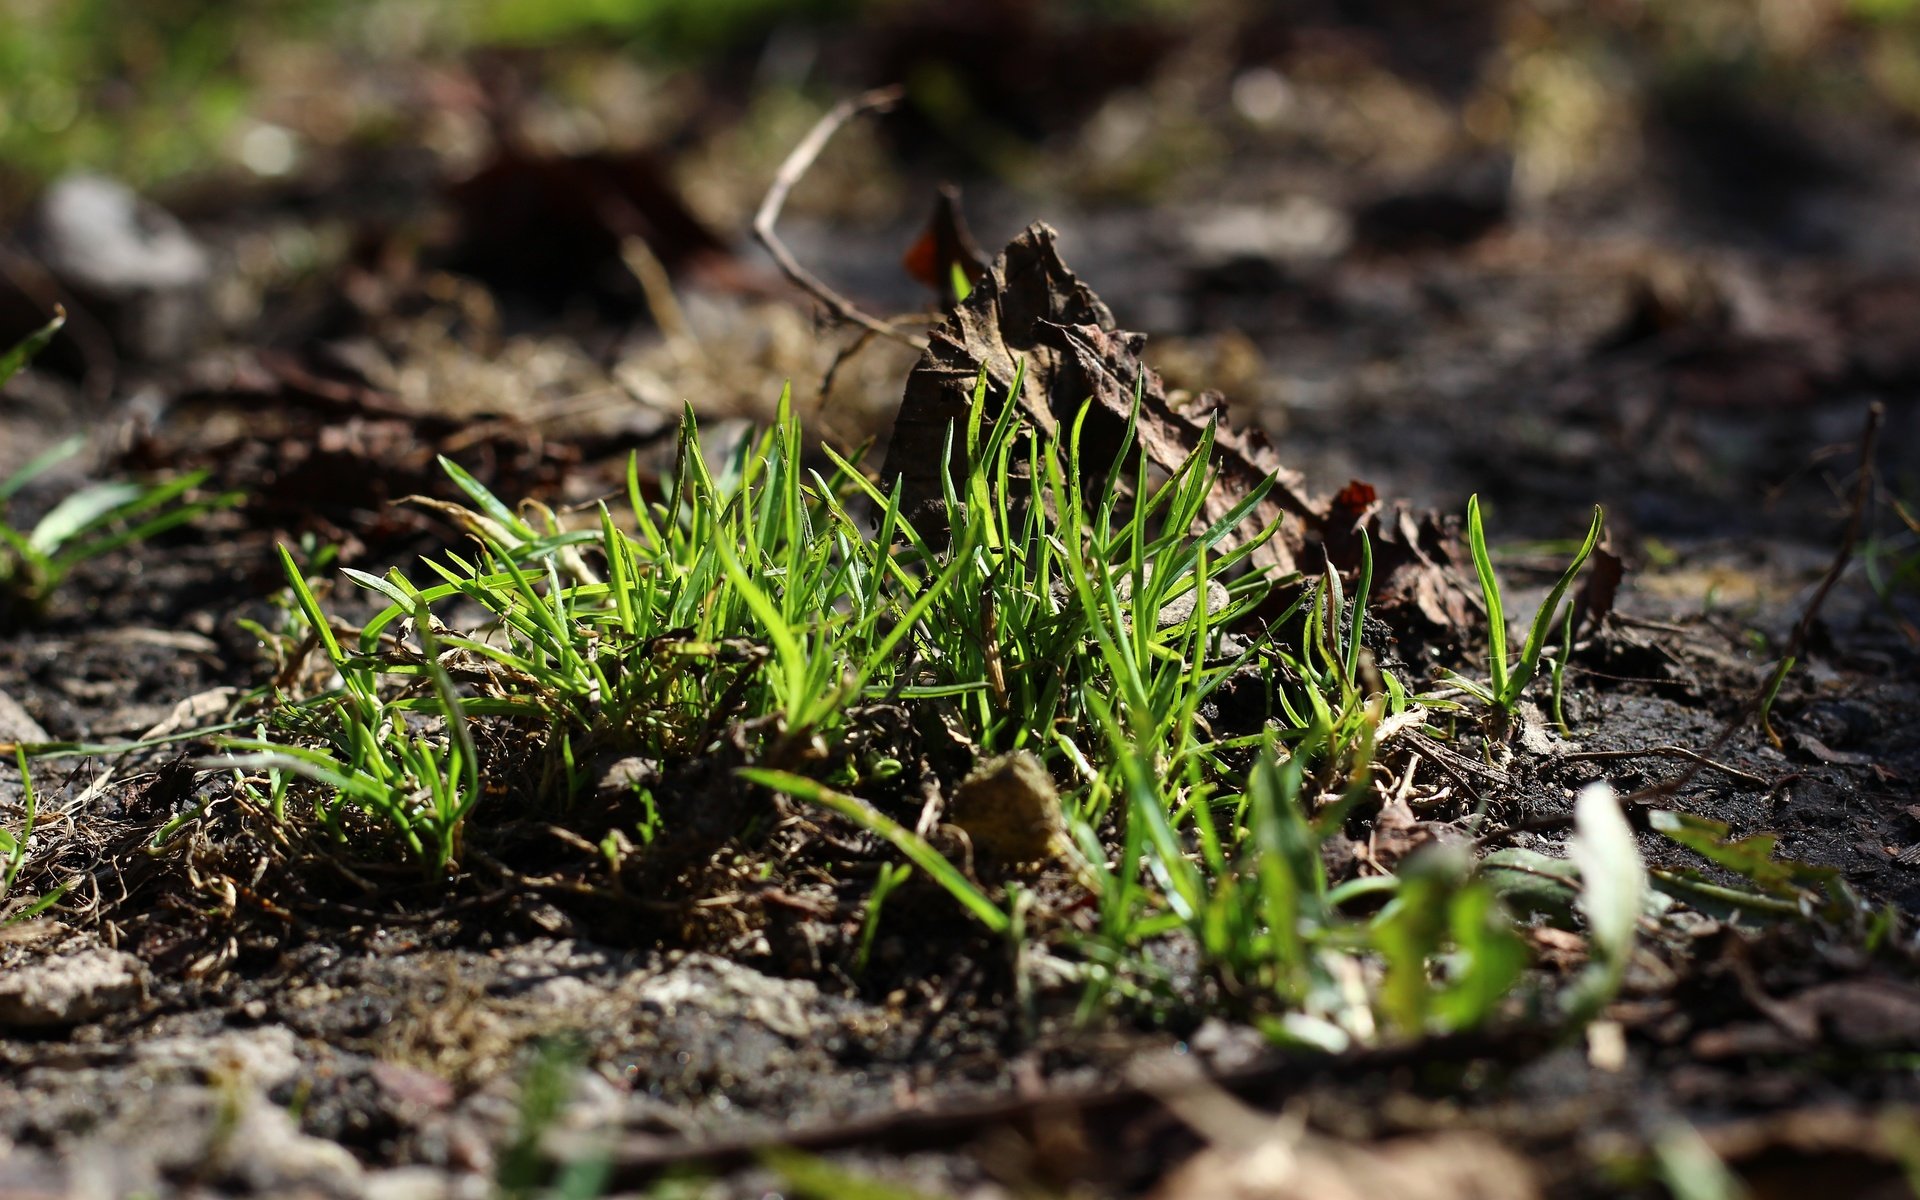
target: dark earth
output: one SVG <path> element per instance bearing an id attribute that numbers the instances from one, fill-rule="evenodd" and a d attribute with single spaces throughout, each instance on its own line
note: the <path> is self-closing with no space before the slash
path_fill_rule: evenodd
<path id="1" fill-rule="evenodd" d="M 1884 95 L 1816 101 L 1877 45 L 1873 24 L 1835 11 L 1802 61 L 1750 30 L 1751 71 L 1683 69 L 1657 19 L 1569 15 L 1540 5 L 1370 3 L 1111 20 L 908 4 L 863 24 L 780 22 L 646 95 L 644 137 L 608 134 L 605 94 L 568 90 L 569 72 L 647 73 L 594 40 L 421 64 L 344 59 L 339 86 L 398 88 L 398 133 L 313 146 L 292 172 L 266 176 L 229 164 L 153 186 L 201 269 L 103 280 L 59 269 L 58 192 L 21 177 L 0 192 L 0 346 L 68 306 L 70 327 L 0 398 L 0 478 L 73 431 L 88 450 L 16 497 L 8 519 L 26 525 L 82 480 L 206 468 L 239 505 L 78 568 L 43 612 L 0 627 L 0 744 L 89 743 L 34 758 L 41 822 L 8 905 L 69 885 L 46 912 L 0 927 L 0 1197 L 641 1195 L 1724 1196 L 1673 1164 L 1718 1157 L 1752 1195 L 1902 1196 L 1920 1190 L 1920 532 L 1920 112 Z M 843 446 L 889 436 L 913 354 L 832 321 L 746 237 L 745 217 L 823 102 L 896 78 L 921 81 L 897 114 L 848 126 L 798 191 L 784 230 L 797 256 L 872 313 L 921 312 L 935 297 L 898 266 L 942 180 L 960 179 L 967 222 L 989 253 L 1038 219 L 1175 389 L 1218 388 L 1320 492 L 1363 479 L 1383 495 L 1452 514 L 1480 494 L 1517 612 L 1530 614 L 1598 502 L 1625 579 L 1568 670 L 1566 739 L 1533 716 L 1508 762 L 1469 758 L 1417 733 L 1382 747 L 1388 773 L 1419 769 L 1452 800 L 1354 835 L 1562 854 L 1575 790 L 1602 777 L 1629 799 L 1648 864 L 1741 883 L 1646 826 L 1645 808 L 1671 808 L 1779 837 L 1778 858 L 1833 870 L 1858 901 L 1850 916 L 1767 914 L 1700 901 L 1642 944 L 1622 994 L 1583 1038 L 1535 1020 L 1327 1056 L 1276 1048 L 1194 992 L 1174 1010 L 1076 1022 L 1070 985 L 1023 1012 L 1004 951 L 929 898 L 882 924 L 867 973 L 850 974 L 845 949 L 871 880 L 825 895 L 762 868 L 768 848 L 692 828 L 645 898 L 614 912 L 574 885 L 581 855 L 536 813 L 492 818 L 490 857 L 448 885 L 300 858 L 227 796 L 205 738 L 113 748 L 222 721 L 276 666 L 242 621 L 278 622 L 276 541 L 375 572 L 458 542 L 457 530 L 404 496 L 458 497 L 433 462 L 445 452 L 503 496 L 579 505 L 618 488 L 630 449 L 663 468 L 683 398 L 718 440 L 767 415 L 788 378 L 810 433 Z M 740 82 L 740 64 L 798 54 L 812 59 L 798 120 Z M 1482 650 L 1409 635 L 1398 648 L 1416 679 Z M 1546 971 L 1575 972 L 1584 940 L 1542 923 L 1529 936 Z M 528 1134 L 528 1097 L 545 1073 L 569 1080 L 557 1115 Z M 1799 653 L 1772 708 L 1773 745 L 1754 712 L 1783 647 Z M 664 303 L 621 256 L 623 239 L 643 244 L 671 290 Z M 127 253 L 155 253 L 172 219 L 141 208 Z M 606 1180 L 542 1192 L 564 1163 L 604 1164 Z M 17 829 L 22 789 L 0 771 L 0 825 Z M 483 138 L 465 157 L 428 144 L 447 125 Z M 325 600 L 349 624 L 373 610 L 344 585 Z M 276 126 L 301 131 L 297 100 L 265 91 Z M 1262 1176 L 1260 1145 L 1290 1145 L 1292 1167 Z M 964 103 L 930 84 L 932 64 L 968 81 Z M 876 740 L 921 736 L 876 711 Z M 556 135 L 569 111 L 600 139 Z"/>

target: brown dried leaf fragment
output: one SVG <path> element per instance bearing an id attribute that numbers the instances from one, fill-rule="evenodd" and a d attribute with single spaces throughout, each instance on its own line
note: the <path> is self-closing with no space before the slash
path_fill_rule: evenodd
<path id="1" fill-rule="evenodd" d="M 942 469 L 958 482 L 969 470 L 963 432 L 980 375 L 986 373 L 986 422 L 994 420 L 1012 390 L 1019 363 L 1026 364 L 1017 404 L 1030 429 L 1055 435 L 1092 401 L 1080 444 L 1084 488 L 1097 488 L 1100 475 L 1129 468 L 1118 453 L 1138 397 L 1137 450 L 1161 471 L 1174 471 L 1199 447 L 1210 423 L 1215 428 L 1211 462 L 1216 478 L 1203 519 L 1217 522 L 1271 476 L 1273 485 L 1224 546 L 1240 546 L 1277 520 L 1279 532 L 1251 555 L 1252 565 L 1278 576 L 1297 570 L 1316 574 L 1327 560 L 1351 578 L 1362 563 L 1360 530 L 1370 537 L 1375 565 L 1372 611 L 1422 640 L 1454 636 L 1484 621 L 1466 576 L 1457 520 L 1381 502 L 1372 487 L 1356 481 L 1330 500 L 1309 495 L 1303 474 L 1284 465 L 1264 433 L 1229 422 L 1223 397 L 1211 391 L 1183 401 L 1142 359 L 1145 335 L 1120 330 L 1108 306 L 1061 261 L 1053 229 L 1036 222 L 1006 247 L 969 296 L 929 338 L 929 345 L 910 375 L 882 474 L 885 487 L 900 480 L 904 506 L 924 534 L 945 534 Z M 943 456 L 949 429 L 956 431 L 951 451 Z"/>
<path id="2" fill-rule="evenodd" d="M 1064 836 L 1064 820 L 1053 779 L 1039 759 L 1028 751 L 1017 751 L 984 761 L 962 783 L 949 805 L 948 819 L 967 834 L 977 855 L 985 862 L 1000 866 L 1036 862 L 1053 857 L 1057 841 Z"/>
<path id="3" fill-rule="evenodd" d="M 1160 377 L 1140 360 L 1145 336 L 1120 330 L 1110 310 L 1060 259 L 1053 229 L 1035 223 L 1005 249 L 968 298 L 936 332 L 908 382 L 883 475 L 902 480 L 906 507 L 923 513 L 941 500 L 942 446 L 949 428 L 963 429 L 982 368 L 986 370 L 990 420 L 1011 390 L 1019 359 L 1027 365 L 1017 402 L 1033 427 L 1050 434 L 1074 420 L 1082 404 L 1093 401 L 1082 443 L 1082 466 L 1102 473 L 1125 465 L 1116 461 L 1129 414 L 1139 396 L 1138 444 L 1155 466 L 1173 471 L 1197 448 L 1209 422 L 1218 419 L 1213 458 L 1221 478 L 1208 502 L 1207 518 L 1216 520 L 1271 474 L 1276 484 L 1239 531 L 1244 540 L 1285 513 L 1294 517 L 1254 557 L 1255 564 L 1282 572 L 1293 570 L 1309 531 L 1317 527 L 1324 511 L 1306 496 L 1304 477 L 1284 466 L 1261 432 L 1227 423 L 1223 398 L 1208 392 L 1186 405 L 1175 405 Z M 965 446 L 956 444 L 945 464 L 957 480 L 968 471 Z"/>

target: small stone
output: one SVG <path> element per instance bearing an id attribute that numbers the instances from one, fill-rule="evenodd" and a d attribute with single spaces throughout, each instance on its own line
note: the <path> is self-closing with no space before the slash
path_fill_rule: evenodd
<path id="1" fill-rule="evenodd" d="M 266 1091 L 292 1081 L 302 1069 L 297 1038 L 285 1025 L 270 1025 L 252 1029 L 227 1030 L 208 1036 L 183 1035 L 156 1039 L 135 1045 L 133 1060 L 153 1071 L 182 1073 L 201 1080 L 233 1086 L 242 1083 Z"/>
<path id="2" fill-rule="evenodd" d="M 1052 857 L 1057 839 L 1064 834 L 1064 821 L 1053 780 L 1041 761 L 1030 752 L 1022 750 L 986 760 L 977 767 L 960 786 L 948 807 L 947 819 L 967 834 L 977 856 L 998 864 L 1028 863 Z"/>
<path id="3" fill-rule="evenodd" d="M 214 1158 L 223 1174 L 252 1194 L 286 1196 L 302 1193 L 322 1197 L 348 1197 L 362 1194 L 363 1169 L 350 1152 L 334 1142 L 302 1132 L 286 1109 L 257 1095 L 244 1105 L 230 1132 L 216 1144 Z"/>
<path id="4" fill-rule="evenodd" d="M 50 186 L 30 216 L 23 237 L 31 253 L 109 329 L 119 350 L 129 358 L 155 362 L 176 360 L 192 350 L 206 324 L 211 267 L 207 252 L 176 217 L 141 197 L 119 181 L 85 173 L 66 176 Z"/>
<path id="5" fill-rule="evenodd" d="M 43 960 L 0 973 L 0 1028 L 47 1029 L 77 1025 L 131 1005 L 141 998 L 143 964 L 131 954 L 107 949 L 97 949 L 71 955 Z"/>
<path id="6" fill-rule="evenodd" d="M 47 732 L 8 692 L 0 689 L 0 742 L 21 743 L 39 743 L 53 740 Z"/>
<path id="7" fill-rule="evenodd" d="M 1215 1073 L 1227 1073 L 1249 1067 L 1262 1060 L 1271 1050 L 1271 1042 L 1258 1030 L 1246 1025 L 1233 1024 L 1216 1017 L 1205 1019 L 1189 1040 L 1189 1046 Z"/>
<path id="8" fill-rule="evenodd" d="M 451 1174 L 433 1167 L 409 1166 L 374 1172 L 366 1177 L 363 1186 L 364 1200 L 484 1200 L 494 1194 L 489 1181 L 481 1176 L 469 1174 Z"/>
<path id="9" fill-rule="evenodd" d="M 1156 625 L 1157 629 L 1168 629 L 1183 623 L 1193 616 L 1199 594 L 1197 589 L 1189 587 L 1162 604 L 1157 614 Z M 1230 598 L 1227 588 L 1218 580 L 1209 578 L 1206 584 L 1206 612 L 1210 615 L 1221 613 L 1229 606 Z M 1123 602 L 1130 600 L 1133 592 L 1133 577 L 1131 571 L 1119 567 L 1114 573 L 1114 587 L 1116 598 Z M 1142 574 L 1145 583 L 1150 584 L 1153 576 L 1152 567 L 1149 563 Z"/>
<path id="10" fill-rule="evenodd" d="M 593 782 L 593 794 L 602 800 L 617 801 L 659 783 L 661 766 L 657 760 L 635 755 L 616 757 L 606 757 L 589 763 L 587 771 Z"/>
<path id="11" fill-rule="evenodd" d="M 819 987 L 810 981 L 773 978 L 714 955 L 694 952 L 661 974 L 646 979 L 633 995 L 638 1006 L 670 1019 L 686 1008 L 718 1021 L 743 1020 L 758 1024 L 791 1041 L 802 1042 L 818 1036 L 829 1023 L 820 1009 Z"/>

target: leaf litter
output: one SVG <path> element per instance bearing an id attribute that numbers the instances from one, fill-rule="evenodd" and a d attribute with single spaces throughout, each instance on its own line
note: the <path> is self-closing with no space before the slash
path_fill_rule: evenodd
<path id="1" fill-rule="evenodd" d="M 943 895 L 916 880 L 874 918 L 877 887 L 836 876 L 851 862 L 877 867 L 876 825 L 838 824 L 777 798 L 768 812 L 779 852 L 763 856 L 730 834 L 749 800 L 724 767 L 747 764 L 768 743 L 736 729 L 732 762 L 693 767 L 664 787 L 655 763 L 625 776 L 611 795 L 701 795 L 722 814 L 666 874 L 623 876 L 618 859 L 642 848 L 581 842 L 593 819 L 553 828 L 507 824 L 456 897 L 369 864 L 289 846 L 219 775 L 196 772 L 131 822 L 129 845 L 167 844 L 160 831 L 194 808 L 179 852 L 127 873 L 109 902 L 99 864 L 123 859 L 93 846 L 93 901 L 158 977 L 160 1016 L 93 1014 L 109 1036 L 210 1038 L 226 1020 L 294 1029 L 334 1081 L 299 1100 L 305 1123 L 377 1162 L 481 1162 L 502 1139 L 501 1097 L 538 1029 L 562 1011 L 595 1019 L 597 1080 L 623 1083 L 614 1160 L 637 1183 L 665 1131 L 676 1150 L 654 1161 L 725 1161 L 727 1152 L 686 1135 L 738 1105 L 770 1123 L 740 1146 L 795 1140 L 791 1112 L 869 1114 L 839 1125 L 852 1144 L 913 1141 L 915 1120 L 878 1117 L 868 1089 L 885 1085 L 902 1114 L 930 1080 L 945 1080 L 946 1133 L 1024 1127 L 1037 1152 L 1048 1132 L 1115 1128 L 1100 1106 L 1130 1094 L 1136 1134 L 1154 1090 L 1098 1087 L 1147 1046 L 1184 1047 L 1181 1015 L 1120 1046 L 1083 1041 L 1066 1022 L 1025 1022 L 1022 975 L 983 961 Z M 1380 500 L 1363 484 L 1317 498 L 1256 428 L 1232 426 L 1217 395 L 1178 401 L 1143 360 L 1144 346 L 1061 261 L 1049 229 L 1032 226 L 972 283 L 911 374 L 881 480 L 899 476 L 913 514 L 943 505 L 937 469 L 971 470 L 961 438 L 980 378 L 1040 436 L 1058 436 L 1090 401 L 1082 464 L 1127 483 L 1138 476 L 1124 445 L 1170 476 L 1212 435 L 1203 528 L 1269 487 L 1223 552 L 1278 523 L 1248 564 L 1275 577 L 1320 580 L 1328 561 L 1350 586 L 1367 552 L 1376 573 L 1368 613 L 1411 643 L 1459 647 L 1486 621 L 1463 582 L 1457 533 L 1445 517 Z M 1766 899 L 1795 906 L 1825 893 L 1831 870 L 1781 862 L 1764 832 L 1739 839 L 1709 820 L 1628 810 L 1590 789 L 1572 807 L 1578 877 L 1557 877 L 1540 862 L 1509 858 L 1509 875 L 1557 889 L 1590 985 L 1569 991 L 1632 1029 L 1638 1056 L 1670 1065 L 1692 1037 L 1764 1073 L 1765 1041 L 1715 1041 L 1714 1015 L 1753 1011 L 1796 1040 L 1895 1050 L 1913 1044 L 1910 986 L 1864 970 L 1851 943 L 1888 945 L 1869 907 L 1843 906 L 1805 926 L 1765 928 Z M 1319 1195 L 1417 1177 L 1443 1195 L 1458 1161 L 1463 1192 L 1533 1195 L 1529 1174 L 1468 1134 L 1433 1133 L 1355 1150 L 1283 1127 L 1247 1140 L 1206 1121 L 1188 1122 L 1213 1147 L 1158 1184 L 1165 1196 L 1308 1185 Z M 1051 774 L 1017 753 L 959 775 L 936 764 L 938 739 L 909 721 L 868 738 L 862 760 L 898 781 L 883 791 L 902 818 L 937 802 L 958 778 L 947 813 L 985 860 L 1028 864 L 1060 848 L 1062 818 Z M 1568 816 L 1565 794 L 1582 774 L 1573 764 L 1522 756 L 1488 769 L 1412 738 L 1379 764 L 1398 796 L 1352 818 L 1381 830 L 1435 804 L 1483 835 L 1486 779 L 1514 786 L 1507 817 Z M 1526 1068 L 1533 1047 L 1495 1032 L 1408 1049 L 1403 1065 L 1508 1075 L 1508 1093 L 1484 1113 L 1489 1127 L 1524 1140 L 1563 1137 L 1550 1107 L 1531 1128 L 1503 1128 L 1553 1090 Z M 1636 943 L 1655 913 L 1634 866 L 1664 854 L 1648 833 L 1705 856 L 1706 870 L 1670 857 L 1654 873 L 1696 904 L 1698 920 Z M 360 1168 L 289 1148 L 232 1171 L 241 1191 L 317 1185 Z M 85 910 L 71 909 L 63 928 L 0 947 L 13 960 L 71 961 L 91 953 Z M 1356 1058 L 1357 1079 L 1323 1088 L 1319 1121 L 1338 1126 L 1341 1105 L 1410 1097 Z M 1584 592 L 1585 661 L 1601 662 L 1622 629 L 1609 619 L 1617 576 Z M 1684 1012 L 1662 990 L 1718 944 L 1730 981 L 1692 980 L 1722 1006 Z M 1657 706 L 1631 691 L 1599 697 L 1613 736 L 1630 739 Z M 1171 1158 L 1142 1155 L 1086 1174 L 1134 1191 Z M 869 923 L 876 976 L 852 981 L 832 954 Z M 442 1089 L 396 1084 L 396 1059 L 459 1083 L 450 1121 L 421 1114 L 449 1108 Z M 610 905 L 578 864 L 583 854 L 614 858 L 613 878 L 638 892 Z M 58 1128 L 46 1091 L 30 1082 L 13 1134 Z M 1051 1059 L 1052 1082 L 1036 1088 L 1003 1053 L 1010 1043 Z M 9 1039 L 9 1062 L 46 1080 L 60 1055 Z M 271 1091 L 240 1101 L 247 1130 L 291 1095 Z M 1842 982 L 1794 980 L 1808 952 L 1831 961 Z M 52 860 L 85 863 L 88 835 L 69 829 Z M 1168 948 L 1176 986 L 1204 986 L 1177 944 Z M 1780 763 L 1741 747 L 1740 768 L 1773 779 Z M 946 1043 L 947 1066 L 930 1074 L 916 1056 L 931 1039 Z M 1351 644 L 1388 663 L 1389 645 L 1359 627 Z M 108 1061 L 103 1087 L 153 1077 Z M 557 1156 L 586 1156 L 592 1143 L 556 1132 Z M 144 1167 L 171 1182 L 193 1171 L 166 1160 Z M 1025 911 L 1071 922 L 1074 900 Z M 950 245 L 931 256 L 938 263 L 973 271 Z M 509 760 L 528 747 L 508 737 L 489 751 Z M 168 1076 L 219 1080 L 218 1063 Z M 387 1098 L 369 1108 L 352 1093 L 369 1086 Z M 414 1030 L 425 1042 L 394 1041 L 386 1029 Z M 817 979 L 833 1001 L 791 985 Z M 140 913 L 135 895 L 173 911 Z M 1370 878 L 1336 866 L 1337 884 Z M 509 496 L 526 490 L 488 473 Z"/>

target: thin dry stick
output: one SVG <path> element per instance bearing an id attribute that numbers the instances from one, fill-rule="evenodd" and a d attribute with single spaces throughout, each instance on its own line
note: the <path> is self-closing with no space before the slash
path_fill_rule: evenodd
<path id="1" fill-rule="evenodd" d="M 841 102 L 824 115 L 781 165 L 753 220 L 752 231 L 787 277 L 841 319 L 864 328 L 871 333 L 901 341 L 917 349 L 924 349 L 924 341 L 905 334 L 863 311 L 802 266 L 775 233 L 775 224 L 791 190 L 811 167 L 834 134 L 856 116 L 868 112 L 886 112 L 897 106 L 903 95 L 903 89 L 897 85 L 868 92 Z"/>
<path id="2" fill-rule="evenodd" d="M 1561 762 L 1629 760 L 1644 757 L 1664 756 L 1682 758 L 1755 786 L 1768 786 L 1768 781 L 1762 777 L 1715 760 L 1688 748 L 1676 745 L 1665 745 L 1646 748 L 1575 752 L 1558 756 Z"/>
<path id="3" fill-rule="evenodd" d="M 1858 475 L 1842 540 L 1834 558 L 1799 619 L 1780 658 L 1783 664 L 1801 655 L 1824 600 L 1849 565 L 1872 494 L 1874 453 L 1885 406 L 1877 400 L 1870 405 L 1860 445 Z M 1676 793 L 1706 769 L 1728 770 L 1717 758 L 1736 734 L 1760 709 L 1777 685 L 1778 667 L 1755 693 L 1727 720 L 1704 751 L 1685 755 L 1692 763 L 1684 771 L 1621 798 L 1622 807 L 1647 806 Z M 1539 831 L 1571 824 L 1571 814 L 1560 814 L 1517 823 L 1485 834 L 1475 840 L 1475 849 L 1483 849 L 1521 832 Z M 1776 780 L 1768 794 L 1786 781 Z M 1665 748 L 1651 753 L 1669 752 Z"/>
<path id="4" fill-rule="evenodd" d="M 1740 728 L 1759 711 L 1777 689 L 1786 669 L 1802 655 L 1824 601 L 1850 563 L 1872 495 L 1874 472 L 1874 454 L 1885 409 L 1879 400 L 1870 404 L 1860 446 L 1858 475 L 1843 536 L 1832 563 L 1806 605 L 1781 655 L 1780 664 L 1766 681 L 1726 723 L 1698 760 L 1678 775 L 1624 797 L 1623 803 L 1645 803 L 1673 794 L 1695 778 L 1723 750 Z"/>

